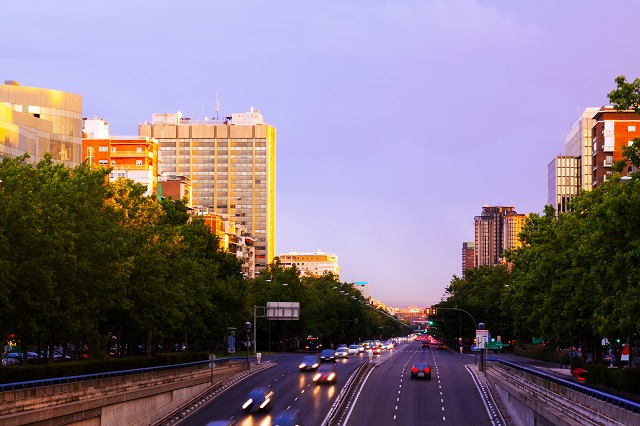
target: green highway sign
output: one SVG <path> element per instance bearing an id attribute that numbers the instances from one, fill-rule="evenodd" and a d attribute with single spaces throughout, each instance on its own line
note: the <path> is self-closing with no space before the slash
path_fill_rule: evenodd
<path id="1" fill-rule="evenodd" d="M 506 344 L 499 342 L 486 342 L 484 346 L 486 350 L 487 349 L 501 349 L 506 346 L 510 346 L 507 344 Z"/>

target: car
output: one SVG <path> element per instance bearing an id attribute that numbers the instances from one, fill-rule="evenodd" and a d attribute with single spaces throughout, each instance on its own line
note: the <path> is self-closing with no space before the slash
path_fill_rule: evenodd
<path id="1" fill-rule="evenodd" d="M 348 358 L 349 356 L 348 348 L 346 347 L 339 347 L 335 352 L 335 358 Z"/>
<path id="2" fill-rule="evenodd" d="M 371 350 L 372 350 L 373 354 L 381 355 L 381 347 L 376 345 L 373 345 L 368 348 Z"/>
<path id="3" fill-rule="evenodd" d="M 354 345 L 350 345 L 348 349 L 348 354 L 351 355 L 358 355 L 360 352 L 358 345 L 352 344 Z"/>
<path id="4" fill-rule="evenodd" d="M 431 368 L 427 362 L 417 362 L 412 365 L 411 371 L 411 379 L 415 379 L 422 378 L 429 380 L 431 379 Z"/>
<path id="5" fill-rule="evenodd" d="M 279 412 L 274 418 L 271 424 L 273 426 L 298 426 L 302 424 L 302 415 L 300 411 L 295 409 L 287 409 Z"/>
<path id="6" fill-rule="evenodd" d="M 364 353 L 365 349 L 364 345 L 363 344 L 359 344 L 357 345 L 359 353 Z"/>
<path id="7" fill-rule="evenodd" d="M 437 351 L 438 350 L 442 350 L 446 349 L 446 345 L 442 342 L 438 342 L 436 346 Z"/>
<path id="8" fill-rule="evenodd" d="M 321 362 L 334 362 L 336 361 L 335 352 L 333 349 L 324 349 L 320 354 L 320 358 Z"/>
<path id="9" fill-rule="evenodd" d="M 257 387 L 250 391 L 245 402 L 242 406 L 242 409 L 249 412 L 255 412 L 263 410 L 269 410 L 273 403 L 274 392 L 272 391 L 270 387 Z"/>
<path id="10" fill-rule="evenodd" d="M 313 380 L 315 384 L 325 383 L 335 383 L 336 377 L 336 371 L 334 366 L 327 365 L 323 365 L 318 368 L 317 373 L 313 376 Z"/>
<path id="11" fill-rule="evenodd" d="M 430 348 L 430 344 L 429 342 L 425 340 L 426 341 L 422 341 L 422 343 L 421 347 L 424 348 L 428 348 L 428 349 Z"/>
<path id="12" fill-rule="evenodd" d="M 318 356 L 304 356 L 300 364 L 299 365 L 299 370 L 302 371 L 312 370 L 316 370 L 320 364 L 321 360 Z"/>
<path id="13" fill-rule="evenodd" d="M 16 358 L 10 357 L 4 354 L 2 354 L 2 366 L 5 367 L 11 366 L 18 365 L 21 363 L 20 359 Z"/>

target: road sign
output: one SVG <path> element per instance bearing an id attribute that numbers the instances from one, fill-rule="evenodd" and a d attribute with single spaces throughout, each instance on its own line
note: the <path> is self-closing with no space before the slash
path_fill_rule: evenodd
<path id="1" fill-rule="evenodd" d="M 501 349 L 505 346 L 508 346 L 508 344 L 506 344 L 499 342 L 486 342 L 484 348 L 487 349 Z"/>
<path id="2" fill-rule="evenodd" d="M 489 340 L 489 330 L 476 330 L 476 344 L 479 349 L 484 349 L 486 344 Z"/>

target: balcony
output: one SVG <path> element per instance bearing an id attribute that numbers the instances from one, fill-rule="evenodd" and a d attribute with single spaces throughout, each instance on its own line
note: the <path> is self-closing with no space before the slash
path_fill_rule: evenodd
<path id="1" fill-rule="evenodd" d="M 614 130 L 603 130 L 602 132 L 603 136 L 614 136 Z"/>
<path id="2" fill-rule="evenodd" d="M 602 149 L 604 153 L 605 152 L 614 152 L 615 150 L 615 146 L 613 145 L 603 145 Z"/>

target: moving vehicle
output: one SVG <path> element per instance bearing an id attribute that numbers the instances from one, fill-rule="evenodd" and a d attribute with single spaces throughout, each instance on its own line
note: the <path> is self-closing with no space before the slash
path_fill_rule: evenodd
<path id="1" fill-rule="evenodd" d="M 306 352 L 307 351 L 312 352 L 317 352 L 321 350 L 322 349 L 322 345 L 320 341 L 317 337 L 310 335 L 305 339 L 304 343 Z"/>
<path id="2" fill-rule="evenodd" d="M 335 352 L 333 349 L 324 349 L 320 354 L 321 363 L 322 362 L 334 362 L 336 361 Z"/>
<path id="3" fill-rule="evenodd" d="M 262 410 L 268 410 L 272 407 L 274 392 L 268 387 L 257 387 L 250 391 L 245 402 L 242 406 L 242 409 L 249 412 L 256 412 Z"/>
<path id="4" fill-rule="evenodd" d="M 415 379 L 422 378 L 429 380 L 431 380 L 431 368 L 427 362 L 417 362 L 412 365 L 411 371 L 411 379 Z"/>
<path id="5" fill-rule="evenodd" d="M 348 354 L 351 355 L 358 355 L 360 352 L 358 345 L 352 344 L 354 345 L 350 345 L 348 349 Z"/>
<path id="6" fill-rule="evenodd" d="M 336 374 L 335 367 L 330 365 L 323 365 L 319 367 L 319 368 L 315 375 L 314 374 L 313 380 L 316 384 L 325 383 L 334 383 L 336 379 Z"/>
<path id="7" fill-rule="evenodd" d="M 438 342 L 436 346 L 437 351 L 438 350 L 442 350 L 446 349 L 446 345 L 442 342 Z"/>
<path id="8" fill-rule="evenodd" d="M 298 426 L 302 424 L 302 416 L 299 410 L 293 409 L 281 410 L 275 417 L 271 425 L 274 426 Z"/>
<path id="9" fill-rule="evenodd" d="M 300 364 L 299 365 L 299 370 L 303 371 L 310 370 L 316 370 L 320 364 L 321 360 L 318 356 L 304 356 Z"/>
<path id="10" fill-rule="evenodd" d="M 335 358 L 348 358 L 349 356 L 348 348 L 345 346 L 346 347 L 341 347 L 336 350 L 335 353 Z"/>

